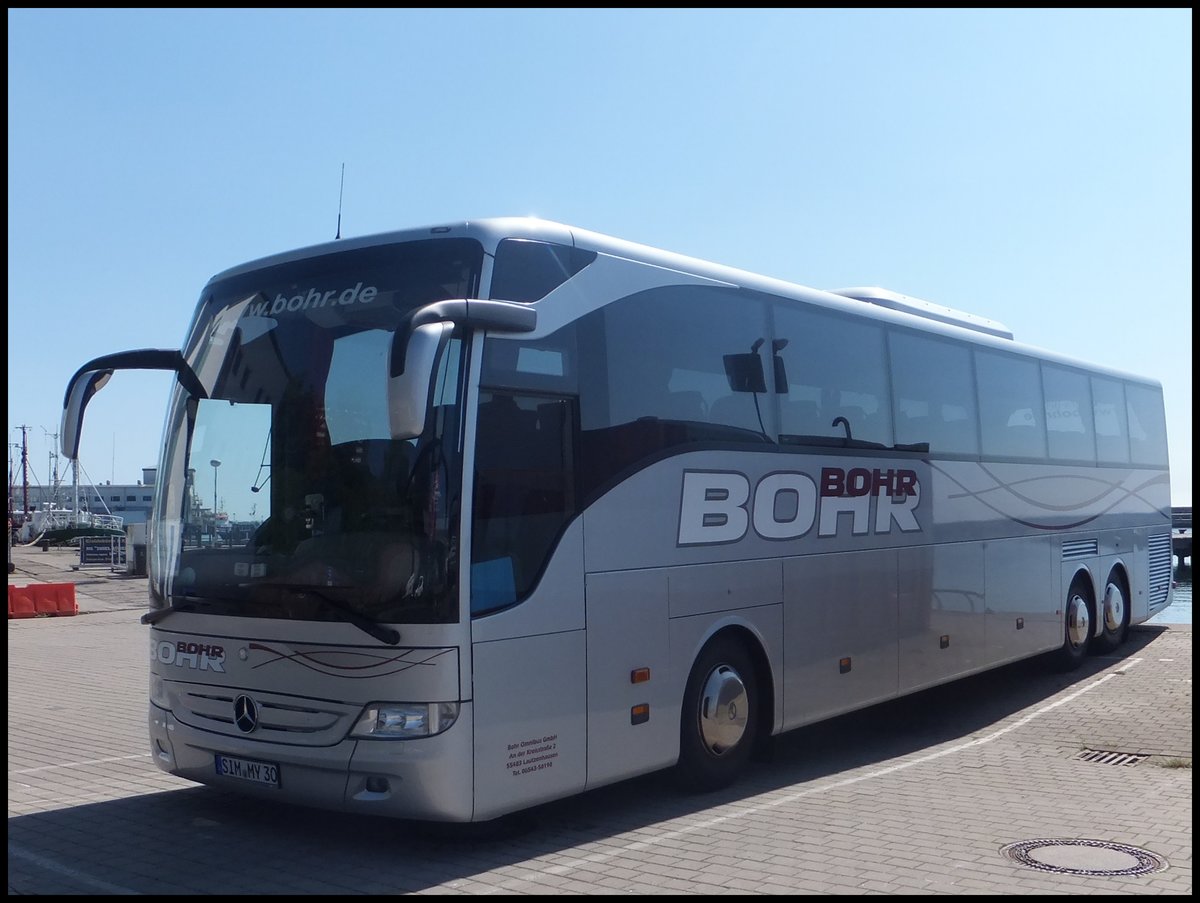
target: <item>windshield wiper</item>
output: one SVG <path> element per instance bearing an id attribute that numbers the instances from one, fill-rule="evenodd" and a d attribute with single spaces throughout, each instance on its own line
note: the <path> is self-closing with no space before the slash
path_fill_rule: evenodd
<path id="1" fill-rule="evenodd" d="M 195 605 L 190 603 L 182 603 L 180 604 L 171 604 L 163 608 L 149 611 L 140 617 L 140 623 L 146 625 L 151 625 L 174 613 L 182 611 L 196 611 Z"/>
<path id="2" fill-rule="evenodd" d="M 397 645 L 401 638 L 398 631 L 368 618 L 344 603 L 327 595 L 315 587 L 305 585 L 279 584 L 279 588 L 302 595 L 311 595 L 322 602 L 325 606 L 343 615 L 348 622 L 375 638 L 390 645 Z"/>
<path id="3" fill-rule="evenodd" d="M 154 624 L 172 614 L 179 612 L 192 612 L 197 611 L 199 606 L 210 606 L 214 604 L 228 604 L 228 600 L 215 599 L 189 595 L 171 597 L 171 603 L 164 608 L 151 610 L 141 616 L 140 623 L 148 625 Z"/>

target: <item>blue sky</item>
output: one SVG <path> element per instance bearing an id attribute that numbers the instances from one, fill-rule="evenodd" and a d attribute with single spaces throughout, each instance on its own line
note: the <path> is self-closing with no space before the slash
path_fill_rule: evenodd
<path id="1" fill-rule="evenodd" d="M 1162 380 L 1166 397 L 1174 504 L 1192 504 L 1192 10 L 1171 10 L 63 10 L 8 9 L 9 458 L 25 424 L 35 482 L 47 483 L 66 383 L 78 365 L 97 355 L 134 348 L 178 347 L 201 287 L 216 271 L 259 256 L 334 238 L 340 197 L 343 238 L 472 217 L 531 214 L 819 288 L 877 285 L 1000 320 L 1025 342 Z M 118 373 L 89 408 L 80 457 L 88 481 L 134 482 L 156 462 L 169 380 L 161 373 Z"/>

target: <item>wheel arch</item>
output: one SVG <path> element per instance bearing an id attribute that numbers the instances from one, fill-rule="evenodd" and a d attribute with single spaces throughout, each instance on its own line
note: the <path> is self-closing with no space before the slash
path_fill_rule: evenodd
<path id="1" fill-rule="evenodd" d="M 1126 599 L 1130 600 L 1131 585 L 1130 570 L 1129 564 L 1122 558 L 1118 558 L 1111 564 L 1105 577 L 1105 584 L 1109 583 L 1115 577 L 1125 595 Z"/>

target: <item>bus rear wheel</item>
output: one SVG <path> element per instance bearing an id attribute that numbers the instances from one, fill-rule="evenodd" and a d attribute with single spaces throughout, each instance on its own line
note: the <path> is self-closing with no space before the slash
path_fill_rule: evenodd
<path id="1" fill-rule="evenodd" d="M 703 649 L 688 678 L 681 716 L 680 755 L 676 773 L 685 788 L 704 792 L 719 789 L 732 783 L 743 770 L 753 750 L 758 729 L 759 695 L 754 663 L 743 644 L 728 636 L 716 638 Z"/>
<path id="2" fill-rule="evenodd" d="M 1092 606 L 1091 591 L 1086 580 L 1081 576 L 1074 578 L 1067 596 L 1064 623 L 1064 642 L 1056 654 L 1056 663 L 1060 671 L 1070 671 L 1079 667 L 1086 657 L 1090 643 L 1092 628 Z"/>
<path id="3" fill-rule="evenodd" d="M 1128 598 L 1123 582 L 1118 574 L 1110 574 L 1106 584 L 1104 596 L 1100 607 L 1101 631 L 1095 640 L 1097 651 L 1104 653 L 1115 651 L 1125 640 L 1128 634 L 1129 616 Z"/>

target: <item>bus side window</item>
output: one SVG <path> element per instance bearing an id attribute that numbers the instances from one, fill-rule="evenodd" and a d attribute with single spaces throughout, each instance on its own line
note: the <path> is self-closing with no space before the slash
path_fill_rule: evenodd
<path id="1" fill-rule="evenodd" d="M 1166 467 L 1168 463 L 1168 447 L 1164 424 L 1165 420 L 1164 404 L 1161 389 L 1130 384 L 1126 388 L 1128 419 L 1132 463 Z"/>
<path id="2" fill-rule="evenodd" d="M 787 396 L 778 395 L 778 404 L 784 421 L 779 432 L 786 436 L 820 436 L 840 440 L 847 439 L 847 427 L 840 422 L 834 427 L 834 419 L 845 416 L 853 440 L 892 445 L 892 428 L 883 329 L 878 325 L 782 302 L 774 306 L 776 361 L 775 371 L 787 374 Z M 794 404 L 819 399 L 820 421 L 810 423 L 811 408 L 806 405 L 793 408 Z M 798 422 L 787 422 L 798 414 Z"/>
<path id="3" fill-rule="evenodd" d="M 537 429 L 537 410 L 527 410 L 519 406 L 514 396 L 508 394 L 492 393 L 490 400 L 482 401 L 479 407 L 478 423 L 480 436 L 489 440 L 485 443 L 481 441 L 477 453 L 477 466 L 500 467 L 516 467 L 526 453 L 525 444 Z"/>
<path id="4" fill-rule="evenodd" d="M 662 409 L 662 415 L 668 419 L 687 421 L 707 421 L 707 414 L 702 394 L 698 391 L 678 391 L 669 393 L 666 397 L 666 401 Z"/>
<path id="5" fill-rule="evenodd" d="M 823 435 L 827 426 L 822 419 L 820 407 L 817 402 L 804 399 L 781 401 L 781 408 L 782 432 L 797 435 Z"/>
<path id="6" fill-rule="evenodd" d="M 533 588 L 561 528 L 574 511 L 574 481 L 570 447 L 572 427 L 571 404 L 567 399 L 482 390 L 478 412 L 475 463 L 475 498 L 472 540 L 472 614 L 477 614 L 503 607 L 523 599 Z"/>
<path id="7" fill-rule="evenodd" d="M 1124 385 L 1116 380 L 1098 377 L 1091 377 L 1098 461 L 1102 463 L 1129 463 L 1130 451 Z"/>
<path id="8" fill-rule="evenodd" d="M 1094 414 L 1087 374 L 1043 363 L 1042 371 L 1045 394 L 1045 412 L 1050 458 L 1062 460 L 1079 460 L 1095 464 L 1096 456 Z"/>
<path id="9" fill-rule="evenodd" d="M 761 392 L 756 395 L 740 390 L 733 399 L 725 360 L 730 354 L 761 347 L 769 329 L 763 300 L 724 288 L 683 285 L 649 289 L 615 302 L 581 319 L 580 333 L 590 337 L 579 349 L 580 435 L 580 494 L 585 497 L 642 464 L 693 444 L 763 442 L 765 434 L 774 436 L 774 401 Z"/>
<path id="10" fill-rule="evenodd" d="M 940 339 L 933 339 L 894 329 L 889 335 L 892 383 L 895 396 L 896 442 L 905 445 L 927 444 L 930 452 L 936 454 L 979 454 L 974 383 L 970 353 L 965 347 Z"/>
<path id="11" fill-rule="evenodd" d="M 1047 444 L 1044 417 L 1044 405 L 1039 366 L 1036 361 L 1012 355 L 976 350 L 975 355 L 979 386 L 982 450 L 985 455 L 1033 459 L 1047 458 Z"/>
<path id="12" fill-rule="evenodd" d="M 752 395 L 748 393 L 732 393 L 715 400 L 710 407 L 710 416 L 713 423 L 752 429 L 757 429 L 753 404 L 754 400 Z"/>

